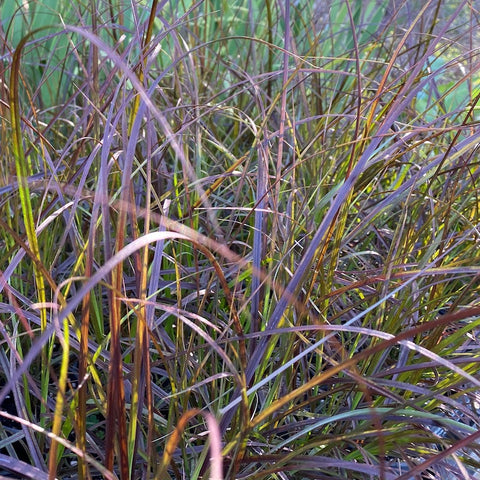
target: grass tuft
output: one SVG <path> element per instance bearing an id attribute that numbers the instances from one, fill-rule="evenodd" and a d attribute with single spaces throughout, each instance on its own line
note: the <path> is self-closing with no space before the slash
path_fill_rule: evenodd
<path id="1" fill-rule="evenodd" d="M 478 15 L 472 2 L 409 1 L 233 2 L 24 2 L 4 0 L 0 7 L 0 141 L 0 477 L 62 479 L 336 479 L 479 478 L 479 280 L 479 123 L 480 77 Z"/>

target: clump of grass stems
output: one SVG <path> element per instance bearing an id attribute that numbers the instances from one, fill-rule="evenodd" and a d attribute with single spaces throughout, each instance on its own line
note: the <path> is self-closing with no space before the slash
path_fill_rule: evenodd
<path id="1" fill-rule="evenodd" d="M 335 479 L 474 478 L 479 468 L 479 276 L 478 119 L 480 44 L 477 13 L 472 2 L 409 1 L 243 2 L 141 2 L 103 1 L 79 3 L 4 0 L 1 9 L 0 130 L 2 149 L 0 159 L 0 475 L 44 479 Z"/>

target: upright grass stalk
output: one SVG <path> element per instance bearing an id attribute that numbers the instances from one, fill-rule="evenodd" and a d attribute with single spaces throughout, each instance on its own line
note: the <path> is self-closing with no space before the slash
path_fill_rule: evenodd
<path id="1" fill-rule="evenodd" d="M 12 146 L 14 154 L 18 185 L 25 229 L 29 245 L 33 255 L 40 264 L 42 261 L 36 231 L 28 181 L 28 177 L 32 174 L 31 161 L 26 158 L 23 145 L 23 139 L 21 125 L 19 86 L 22 81 L 20 73 L 21 69 L 21 61 L 23 50 L 28 39 L 38 32 L 34 32 L 29 36 L 24 36 L 14 51 L 12 59 L 10 83 L 10 108 L 12 128 Z M 64 328 L 65 333 L 61 366 L 61 371 L 52 428 L 53 435 L 59 436 L 61 429 L 67 374 L 69 350 L 68 343 L 68 321 L 65 319 Z M 42 334 L 46 329 L 47 325 L 46 294 L 43 275 L 35 261 L 33 266 L 38 302 L 40 306 L 40 329 Z M 52 343 L 51 342 L 42 349 L 41 360 L 41 390 L 43 398 L 48 397 L 49 381 L 49 371 Z M 57 460 L 56 456 L 57 446 L 56 440 L 52 437 L 50 449 L 49 466 L 49 478 L 53 480 L 55 476 Z M 45 426 L 44 414 L 47 412 L 43 403 L 41 409 L 41 426 Z"/>
<path id="2" fill-rule="evenodd" d="M 118 455 L 120 474 L 121 479 L 127 479 L 129 470 L 128 453 L 128 443 L 125 390 L 123 371 L 123 362 L 121 344 L 122 302 L 123 278 L 123 262 L 119 262 L 114 268 L 111 274 L 111 289 L 109 290 L 110 306 L 109 316 L 111 341 L 110 346 L 110 361 L 107 386 L 106 437 L 105 451 L 106 455 L 106 465 L 109 470 L 114 470 L 115 447 L 118 446 Z M 129 210 L 124 209 L 119 212 L 115 245 L 117 251 L 121 250 L 125 243 L 125 232 Z M 121 201 L 126 205 L 130 205 L 131 190 L 129 162 L 125 167 L 122 178 Z M 131 209 L 135 208 L 132 204 Z"/>
<path id="3" fill-rule="evenodd" d="M 37 238 L 35 230 L 35 224 L 28 182 L 28 177 L 32 174 L 31 161 L 25 156 L 21 124 L 21 120 L 19 90 L 19 86 L 23 80 L 20 75 L 22 52 L 24 47 L 30 36 L 24 37 L 15 50 L 12 59 L 10 82 L 10 115 L 12 127 L 12 147 L 14 155 L 17 178 L 19 186 L 19 193 L 22 209 L 24 224 L 30 248 L 35 258 L 41 263 L 41 257 Z M 45 287 L 42 275 L 34 262 L 33 268 L 39 303 L 42 305 L 41 312 L 41 332 L 45 330 L 47 324 Z M 46 351 L 42 362 L 44 367 L 46 366 Z M 48 383 L 48 376 L 45 382 Z"/>
<path id="4" fill-rule="evenodd" d="M 136 458 L 138 454 L 135 447 L 138 442 L 137 433 L 138 426 L 141 422 L 142 414 L 142 405 L 145 401 L 148 414 L 148 430 L 147 437 L 151 442 L 153 438 L 153 409 L 150 383 L 145 380 L 151 377 L 149 349 L 149 334 L 147 326 L 145 304 L 147 299 L 148 263 L 149 251 L 146 246 L 135 258 L 136 264 L 136 270 L 139 276 L 138 287 L 139 303 L 136 312 L 136 324 L 135 347 L 130 415 L 130 421 L 128 429 L 128 451 L 129 475 L 132 476 Z M 153 31 L 154 20 L 156 16 L 158 1 L 153 0 L 150 12 L 147 29 L 142 40 L 141 51 L 141 56 L 138 69 L 138 80 L 143 83 L 147 64 L 147 55 Z M 145 221 L 143 233 L 148 234 L 150 225 L 151 171 L 150 162 L 147 161 L 146 204 L 147 215 Z M 139 112 L 140 96 L 136 95 L 134 99 L 129 121 L 128 132 L 132 135 L 135 119 Z M 137 218 L 135 210 L 131 210 L 132 222 L 134 226 L 133 233 L 135 239 L 142 234 L 137 227 Z M 150 444 L 147 450 L 148 459 L 146 472 L 150 472 L 153 454 Z M 129 201 L 134 205 L 136 203 L 133 192 Z"/>

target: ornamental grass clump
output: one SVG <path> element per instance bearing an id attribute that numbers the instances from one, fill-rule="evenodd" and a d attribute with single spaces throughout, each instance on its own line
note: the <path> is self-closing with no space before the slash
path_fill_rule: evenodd
<path id="1" fill-rule="evenodd" d="M 5 0 L 1 5 L 0 137 L 0 477 L 60 479 L 397 479 L 477 478 L 480 470 L 479 439 L 480 266 L 478 130 L 480 28 L 473 2 L 408 1 L 242 2 L 50 2 Z"/>

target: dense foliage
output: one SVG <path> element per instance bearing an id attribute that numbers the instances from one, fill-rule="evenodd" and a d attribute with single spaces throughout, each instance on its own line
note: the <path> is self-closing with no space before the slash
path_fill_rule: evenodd
<path id="1" fill-rule="evenodd" d="M 2 0 L 1 12 L 0 128 L 0 475 L 41 479 L 394 479 L 480 479 L 479 324 L 480 224 L 478 184 L 480 31 L 478 5 L 471 1 L 412 0 L 242 1 L 147 1 L 104 0 L 79 2 Z"/>

